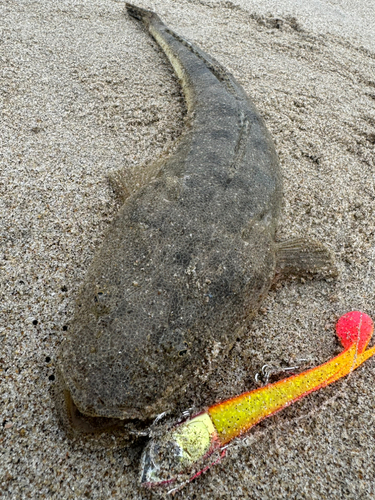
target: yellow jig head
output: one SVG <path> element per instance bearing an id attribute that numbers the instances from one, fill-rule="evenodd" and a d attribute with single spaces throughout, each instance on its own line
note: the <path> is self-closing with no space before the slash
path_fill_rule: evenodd
<path id="1" fill-rule="evenodd" d="M 175 426 L 160 437 L 151 440 L 143 453 L 141 465 L 141 485 L 150 488 L 161 486 L 173 486 L 169 493 L 173 492 L 200 475 L 217 462 L 224 456 L 226 447 L 231 440 L 246 433 L 250 428 L 262 420 L 272 415 L 312 392 L 329 385 L 354 370 L 375 353 L 375 346 L 365 350 L 373 333 L 373 322 L 369 316 L 359 311 L 354 311 L 346 314 L 339 319 L 336 326 L 336 332 L 344 348 L 342 353 L 323 364 L 304 372 L 240 395 L 212 406 L 207 410 Z"/>

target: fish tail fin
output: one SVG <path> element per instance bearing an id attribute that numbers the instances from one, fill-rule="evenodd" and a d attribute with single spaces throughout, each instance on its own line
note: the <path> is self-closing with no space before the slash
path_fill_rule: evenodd
<path id="1" fill-rule="evenodd" d="M 134 18 L 138 20 L 143 22 L 147 27 L 153 19 L 158 19 L 158 15 L 153 12 L 139 7 L 129 3 L 126 3 L 126 9 L 129 15 Z"/>

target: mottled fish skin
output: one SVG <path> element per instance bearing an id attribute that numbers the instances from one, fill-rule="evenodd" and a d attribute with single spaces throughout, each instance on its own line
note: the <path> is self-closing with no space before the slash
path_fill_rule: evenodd
<path id="1" fill-rule="evenodd" d="M 157 15 L 127 4 L 128 14 L 142 21 L 170 60 L 181 82 L 187 103 L 189 119 L 188 124 L 172 155 L 156 166 L 150 165 L 150 180 L 126 200 L 112 224 L 88 271 L 78 297 L 75 316 L 59 354 L 58 366 L 66 387 L 80 412 L 86 415 L 130 419 L 148 419 L 182 401 L 186 385 L 200 385 L 203 377 L 228 351 L 235 341 L 246 329 L 269 288 L 275 273 L 275 231 L 281 203 L 282 184 L 278 159 L 270 136 L 260 115 L 235 78 L 210 56 L 166 27 Z"/>

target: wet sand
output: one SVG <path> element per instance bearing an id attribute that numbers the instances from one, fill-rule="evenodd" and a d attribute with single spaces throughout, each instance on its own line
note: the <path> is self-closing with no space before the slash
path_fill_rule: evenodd
<path id="1" fill-rule="evenodd" d="M 138 488 L 138 467 L 141 445 L 123 449 L 115 440 L 110 448 L 69 441 L 58 425 L 51 400 L 56 351 L 70 325 L 76 293 L 92 258 L 121 202 L 108 181 L 109 173 L 119 168 L 138 169 L 168 148 L 183 129 L 185 108 L 179 86 L 166 59 L 147 33 L 124 14 L 124 4 L 97 0 L 89 2 L 67 1 L 55 3 L 44 1 L 3 2 L 0 7 L 0 138 L 1 239 L 0 256 L 0 405 L 2 420 L 0 435 L 0 497 L 7 499 L 148 499 L 153 495 Z M 339 278 L 331 281 L 289 281 L 270 292 L 246 339 L 240 342 L 191 402 L 197 410 L 216 401 L 255 387 L 254 376 L 266 362 L 277 369 L 307 358 L 312 367 L 341 352 L 333 330 L 336 319 L 349 310 L 361 309 L 375 318 L 374 270 L 375 148 L 375 48 L 366 33 L 372 31 L 371 18 L 363 35 L 331 27 L 323 15 L 307 21 L 295 2 L 275 13 L 248 3 L 169 0 L 141 4 L 158 12 L 167 25 L 211 54 L 232 72 L 256 104 L 274 139 L 284 178 L 284 205 L 278 233 L 279 240 L 300 235 L 321 240 L 334 252 L 340 273 Z M 255 428 L 246 439 L 234 443 L 225 459 L 177 495 L 182 499 L 244 498 L 257 499 L 374 499 L 375 405 L 374 381 L 375 361 L 371 359 L 347 378 L 300 401 Z M 367 21 L 359 16 L 353 24 Z"/>

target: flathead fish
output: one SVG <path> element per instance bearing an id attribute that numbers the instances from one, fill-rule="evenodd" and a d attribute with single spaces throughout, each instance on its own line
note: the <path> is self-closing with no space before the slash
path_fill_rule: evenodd
<path id="1" fill-rule="evenodd" d="M 155 13 L 127 4 L 128 13 L 143 24 L 162 49 L 171 63 L 181 83 L 188 109 L 187 125 L 171 156 L 146 167 L 144 184 L 127 198 L 112 224 L 86 275 L 77 299 L 76 312 L 58 356 L 58 372 L 64 400 L 60 406 L 62 420 L 78 430 L 90 432 L 134 419 L 148 421 L 164 410 L 172 408 L 183 396 L 188 385 L 200 384 L 210 371 L 228 352 L 237 338 L 244 334 L 275 277 L 293 272 L 332 270 L 330 254 L 319 243 L 309 244 L 300 239 L 277 245 L 275 237 L 282 196 L 282 182 L 278 158 L 270 135 L 261 116 L 238 82 L 221 64 L 194 45 L 168 28 Z"/>

